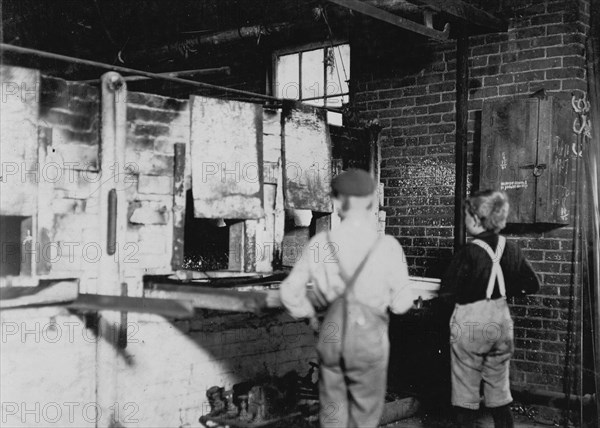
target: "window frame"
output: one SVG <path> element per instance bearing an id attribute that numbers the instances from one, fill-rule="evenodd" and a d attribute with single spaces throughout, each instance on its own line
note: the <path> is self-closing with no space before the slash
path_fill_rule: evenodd
<path id="1" fill-rule="evenodd" d="M 336 47 L 342 45 L 348 45 L 350 51 L 349 56 L 351 61 L 352 51 L 350 41 L 346 39 L 335 39 L 328 42 L 316 42 L 307 44 L 295 45 L 290 46 L 273 51 L 272 56 L 271 73 L 272 77 L 271 88 L 270 87 L 271 94 L 278 97 L 279 93 L 278 88 L 279 84 L 278 73 L 278 61 L 279 57 L 292 54 L 299 54 L 299 75 L 298 101 L 304 103 L 308 101 L 320 100 L 324 100 L 324 106 L 317 106 L 323 108 L 327 108 L 327 99 L 330 98 L 348 96 L 347 104 L 351 102 L 351 91 L 348 83 L 348 91 L 333 95 L 327 95 L 326 91 L 327 85 L 327 67 L 323 66 L 323 96 L 302 98 L 302 70 L 301 53 L 314 50 L 321 49 L 325 52 L 326 48 Z M 350 72 L 350 64 L 347 64 L 348 75 Z M 352 76 L 348 76 L 349 81 Z"/>

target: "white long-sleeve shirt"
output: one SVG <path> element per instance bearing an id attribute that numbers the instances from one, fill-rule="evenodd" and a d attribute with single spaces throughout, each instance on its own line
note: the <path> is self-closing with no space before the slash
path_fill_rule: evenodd
<path id="1" fill-rule="evenodd" d="M 351 277 L 360 263 L 379 236 L 376 230 L 366 218 L 347 218 L 335 229 L 328 233 L 322 232 L 311 238 L 289 275 L 281 284 L 280 291 L 282 302 L 292 316 L 296 318 L 308 318 L 315 315 L 315 309 L 307 296 L 307 283 L 312 282 L 330 304 L 344 292 L 345 284 L 340 275 L 340 267 L 347 277 Z M 385 236 L 377 244 L 354 285 L 354 294 L 358 300 L 384 313 L 389 306 L 391 311 L 398 314 L 406 312 L 413 305 L 406 260 L 402 248 L 396 239 L 390 236 Z"/>

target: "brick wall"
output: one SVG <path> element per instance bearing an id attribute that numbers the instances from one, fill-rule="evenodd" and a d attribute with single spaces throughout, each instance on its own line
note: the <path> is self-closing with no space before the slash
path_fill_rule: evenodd
<path id="1" fill-rule="evenodd" d="M 110 409 L 98 408 L 98 344 L 105 339 L 100 337 L 96 317 L 54 307 L 3 310 L 0 315 L 1 341 L 0 388 L 2 423 L 8 426 L 95 426 L 98 411 L 111 411 L 119 426 L 163 427 L 168 426 L 201 427 L 198 418 L 207 411 L 206 390 L 215 384 L 229 388 L 235 383 L 252 380 L 268 374 L 280 376 L 293 369 L 304 375 L 315 357 L 313 332 L 305 325 L 278 311 L 262 315 L 199 311 L 193 319 L 184 321 L 133 313 L 127 313 L 127 345 L 116 350 L 118 370 L 116 390 L 117 402 Z M 99 266 L 93 256 L 82 251 L 83 246 L 105 241 L 98 234 L 98 187 L 103 182 L 100 170 L 100 96 L 95 87 L 39 75 L 37 71 L 3 66 L 2 83 L 18 81 L 18 93 L 10 103 L 2 103 L 2 148 L 26 146 L 29 150 L 11 151 L 17 165 L 39 158 L 42 164 L 53 162 L 60 171 L 60 180 L 43 169 L 31 181 L 34 205 L 22 204 L 28 211 L 9 214 L 38 216 L 38 240 L 56 253 L 41 253 L 40 276 L 80 277 L 81 292 L 95 292 Z M 173 144 L 189 142 L 189 101 L 149 94 L 130 92 L 127 98 L 127 120 L 126 165 L 118 166 L 128 177 L 118 189 L 128 200 L 128 224 L 125 243 L 135 247 L 120 248 L 129 259 L 125 273 L 129 295 L 142 295 L 142 274 L 170 272 L 172 241 Z M 23 99 L 20 92 L 23 81 L 34 94 Z M 14 122 L 5 122 L 7 111 Z M 15 141 L 10 147 L 4 141 Z"/>
<path id="2" fill-rule="evenodd" d="M 315 359 L 315 337 L 304 322 L 292 320 L 288 315 L 277 313 L 258 317 L 253 314 L 237 314 L 200 311 L 194 319 L 187 321 L 166 322 L 161 317 L 143 316 L 135 323 L 136 333 L 129 335 L 134 341 L 125 350 L 119 362 L 119 403 L 134 402 L 139 406 L 138 423 L 126 426 L 181 426 L 187 423 L 194 427 L 199 426 L 198 417 L 210 411 L 206 397 L 207 389 L 215 385 L 231 388 L 236 383 L 261 379 L 268 375 L 280 376 L 293 369 L 303 376 L 308 370 L 310 361 Z"/>
<path id="3" fill-rule="evenodd" d="M 71 166 L 67 162 L 73 162 L 73 169 L 80 170 L 98 170 L 99 144 L 100 109 L 99 92 L 97 87 L 55 78 L 48 76 L 42 76 L 40 100 L 40 126 L 52 128 L 52 144 L 67 166 Z"/>
<path id="4" fill-rule="evenodd" d="M 215 385 L 231 388 L 236 383 L 261 379 L 268 375 L 281 376 L 293 369 L 303 376 L 308 370 L 310 361 L 315 359 L 315 338 L 307 326 L 279 312 L 268 315 L 240 314 L 199 311 L 194 319 L 182 321 L 148 315 L 128 314 L 127 346 L 118 349 L 117 400 L 110 408 L 120 427 L 201 427 L 198 418 L 210 410 L 206 397 L 207 389 Z M 93 318 L 69 313 L 60 307 L 4 310 L 0 316 L 2 339 L 0 402 L 3 426 L 65 426 L 94 427 L 99 409 L 96 395 L 96 346 L 103 338 L 97 335 Z"/>
<path id="5" fill-rule="evenodd" d="M 357 82 L 356 101 L 365 119 L 378 118 L 384 127 L 382 134 L 382 180 L 385 185 L 385 199 L 388 222 L 387 232 L 397 237 L 405 250 L 412 275 L 440 276 L 452 255 L 454 212 L 455 75 L 456 53 L 454 43 L 426 43 L 418 48 L 396 52 L 384 49 L 379 52 L 379 61 L 361 61 L 361 49 L 353 49 Z M 570 99 L 572 92 L 579 96 L 586 90 L 584 44 L 590 5 L 585 1 L 540 1 L 517 3 L 513 8 L 508 32 L 470 37 L 469 62 L 469 112 L 468 133 L 469 191 L 478 183 L 478 161 L 481 130 L 481 110 L 484 99 L 519 96 L 526 96 L 543 88 L 551 95 Z M 512 306 L 517 347 L 512 363 L 512 384 L 560 391 L 564 388 L 565 358 L 569 325 L 569 299 L 573 253 L 573 231 L 570 226 L 547 231 L 531 225 L 507 236 L 520 246 L 540 276 L 543 284 L 539 294 L 515 300 Z M 569 370 L 574 373 L 576 359 L 572 353 Z M 578 352 L 572 344 L 570 352 Z"/>
<path id="6" fill-rule="evenodd" d="M 189 147 L 190 122 L 190 112 L 187 100 L 173 98 L 136 92 L 127 92 L 127 139 L 125 159 L 127 169 L 131 174 L 131 184 L 126 190 L 129 207 L 126 243 L 134 243 L 136 262 L 134 268 L 145 272 L 166 273 L 171 271 L 171 265 L 173 234 L 173 218 L 172 214 L 173 200 L 174 144 L 182 143 Z"/>
<path id="7" fill-rule="evenodd" d="M 91 86 L 44 76 L 41 81 L 39 128 L 41 129 L 39 143 L 45 151 L 41 166 L 47 163 L 62 167 L 58 174 L 49 168 L 40 168 L 39 187 L 45 188 L 48 192 L 38 191 L 41 205 L 47 208 L 38 212 L 41 262 L 40 274 L 73 275 L 82 278 L 83 292 L 95 281 L 97 266 L 93 251 L 100 239 L 96 221 L 99 190 L 107 175 L 99 171 L 100 143 L 100 101 L 98 88 Z M 118 243 L 120 252 L 125 252 L 130 270 L 145 273 L 161 273 L 170 272 L 172 248 L 172 216 L 174 156 L 173 145 L 178 142 L 187 144 L 189 139 L 189 109 L 186 101 L 149 94 L 130 92 L 127 97 L 127 135 L 125 165 L 117 165 L 118 170 L 106 173 L 127 175 L 119 189 L 128 201 L 128 227 L 124 242 Z"/>
<path id="8" fill-rule="evenodd" d="M 82 290 L 86 290 L 97 276 L 95 263 L 97 244 L 100 239 L 95 222 L 98 211 L 98 189 L 102 182 L 99 170 L 100 144 L 100 105 L 98 88 L 43 75 L 40 92 L 39 143 L 41 156 L 40 165 L 53 165 L 60 170 L 41 169 L 37 190 L 39 201 L 38 222 L 37 235 L 39 243 L 38 275 L 74 276 L 82 278 Z"/>
<path id="9" fill-rule="evenodd" d="M 37 210 L 37 199 L 35 193 L 38 172 L 36 166 L 38 162 L 37 135 L 37 123 L 39 115 L 39 99 L 38 94 L 40 83 L 40 75 L 38 71 L 29 69 L 0 66 L 2 106 L 2 117 L 0 121 L 0 135 L 3 143 L 0 147 L 1 168 L 0 193 L 0 214 L 8 216 L 29 216 Z M 6 250 L 3 245 L 2 251 Z"/>

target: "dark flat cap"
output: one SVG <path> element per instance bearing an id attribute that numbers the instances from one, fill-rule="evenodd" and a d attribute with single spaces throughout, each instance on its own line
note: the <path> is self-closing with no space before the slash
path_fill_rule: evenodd
<path id="1" fill-rule="evenodd" d="M 334 193 L 350 196 L 367 196 L 372 194 L 376 188 L 376 183 L 368 172 L 358 169 L 350 169 L 336 176 L 332 181 L 332 189 Z"/>

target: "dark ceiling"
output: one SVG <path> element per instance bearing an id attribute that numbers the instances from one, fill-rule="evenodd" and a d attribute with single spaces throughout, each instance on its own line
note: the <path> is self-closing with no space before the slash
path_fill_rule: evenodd
<path id="1" fill-rule="evenodd" d="M 213 60 L 227 43 L 236 42 L 238 47 L 245 44 L 247 48 L 270 50 L 279 46 L 327 40 L 332 37 L 347 38 L 358 14 L 343 7 L 322 0 L 59 0 L 2 0 L 2 42 L 10 44 L 149 71 L 171 71 L 194 67 L 219 66 L 218 61 Z M 4 62 L 18 62 L 23 65 L 38 67 L 48 73 L 74 78 L 86 77 L 86 67 L 36 59 L 17 57 L 3 53 Z M 405 0 L 369 0 L 379 6 L 404 4 L 404 10 L 393 12 L 408 18 L 423 19 L 419 8 Z M 416 35 L 392 27 L 393 31 L 397 31 L 404 42 Z M 450 18 L 439 13 L 434 24 L 441 27 Z M 241 31 L 254 27 L 260 29 L 261 35 Z M 488 10 L 498 7 L 498 1 L 487 2 Z M 375 26 L 389 29 L 390 25 L 377 22 Z M 375 21 L 361 17 L 363 24 Z M 276 31 L 272 28 L 282 24 L 286 26 Z"/>
<path id="2" fill-rule="evenodd" d="M 274 20 L 297 18 L 298 4 L 308 2 L 272 0 L 182 0 L 176 1 L 154 0 L 3 0 L 3 13 L 4 42 L 67 53 L 75 51 L 99 59 L 108 59 L 122 49 L 134 50 L 171 42 L 195 35 L 236 28 L 254 23 L 268 23 Z"/>
<path id="3" fill-rule="evenodd" d="M 153 0 L 2 0 L 2 12 L 3 42 L 26 47 L 105 62 L 149 69 L 161 69 L 161 62 L 168 59 L 155 54 L 166 47 L 179 44 L 183 55 L 187 42 L 227 30 L 234 30 L 251 26 L 261 26 L 267 29 L 273 24 L 284 23 L 293 23 L 296 28 L 318 26 L 326 28 L 315 16 L 315 9 L 320 2 L 311 0 L 181 0 L 177 1 Z M 340 11 L 339 7 L 328 4 L 327 9 L 331 10 L 333 25 L 337 25 L 336 11 Z M 198 53 L 190 49 L 189 53 Z"/>

